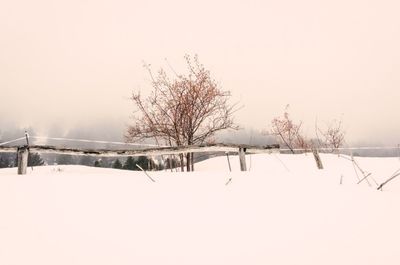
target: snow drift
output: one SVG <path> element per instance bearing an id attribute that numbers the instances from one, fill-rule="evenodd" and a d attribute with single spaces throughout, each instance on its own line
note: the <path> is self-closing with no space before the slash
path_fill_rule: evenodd
<path id="1" fill-rule="evenodd" d="M 400 179 L 386 185 L 383 192 L 376 190 L 376 185 L 370 180 L 371 188 L 365 181 L 357 185 L 358 180 L 352 162 L 334 155 L 321 155 L 325 170 L 317 170 L 312 155 L 284 155 L 275 154 L 247 156 L 250 172 L 239 172 L 237 157 L 230 157 L 234 172 L 229 172 L 226 157 L 219 157 L 195 164 L 196 173 L 148 172 L 157 182 L 151 182 L 143 172 L 137 172 L 76 166 L 57 166 L 38 167 L 24 176 L 16 176 L 16 168 L 0 170 L 0 264 L 41 264 L 175 264 L 275 264 L 400 264 L 400 252 L 398 248 L 400 237 L 399 223 Z M 360 166 L 380 183 L 400 167 L 399 158 L 357 158 Z"/>

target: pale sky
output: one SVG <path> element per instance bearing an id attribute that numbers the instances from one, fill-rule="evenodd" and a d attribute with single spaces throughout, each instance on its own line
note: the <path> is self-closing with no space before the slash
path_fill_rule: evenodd
<path id="1" fill-rule="evenodd" d="M 244 128 L 266 129 L 273 117 L 282 113 L 286 104 L 290 104 L 293 118 L 303 121 L 305 132 L 313 137 L 315 118 L 322 122 L 342 117 L 349 142 L 356 143 L 368 141 L 385 144 L 396 144 L 400 142 L 400 2 L 384 0 L 299 1 L 295 0 L 271 1 L 213 1 L 209 0 L 197 1 L 130 1 L 108 0 L 101 1 L 1 0 L 0 5 L 0 124 L 11 122 L 26 126 L 46 128 L 61 124 L 67 127 L 101 123 L 110 119 L 110 124 L 127 123 L 133 107 L 128 99 L 133 90 L 141 89 L 145 94 L 150 89 L 147 72 L 142 66 L 144 60 L 156 69 L 160 67 L 168 68 L 165 58 L 179 72 L 184 71 L 184 54 L 198 54 L 200 60 L 224 89 L 233 92 L 232 102 L 239 101 L 244 107 L 236 116 L 236 121 Z"/>

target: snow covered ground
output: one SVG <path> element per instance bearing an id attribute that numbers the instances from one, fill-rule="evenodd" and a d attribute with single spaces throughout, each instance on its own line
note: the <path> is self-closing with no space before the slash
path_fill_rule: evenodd
<path id="1" fill-rule="evenodd" d="M 195 165 L 196 173 L 148 172 L 157 182 L 151 182 L 143 172 L 137 172 L 76 166 L 48 166 L 29 169 L 26 176 L 16 176 L 16 168 L 0 170 L 0 265 L 19 264 L 69 264 L 144 264 L 197 264 L 201 265 L 214 264 L 297 264 L 400 264 L 400 177 L 387 185 L 382 192 L 376 190 L 376 184 L 370 179 L 371 188 L 366 182 L 357 185 L 357 178 L 353 165 L 349 160 L 333 155 L 321 155 L 325 170 L 318 170 L 312 155 L 287 155 L 274 154 L 246 156 L 250 172 L 240 172 L 238 158 L 230 156 L 233 172 L 229 172 L 226 157 L 213 158 Z M 356 158 L 361 168 L 381 183 L 400 167 L 400 160 L 396 158 Z"/>

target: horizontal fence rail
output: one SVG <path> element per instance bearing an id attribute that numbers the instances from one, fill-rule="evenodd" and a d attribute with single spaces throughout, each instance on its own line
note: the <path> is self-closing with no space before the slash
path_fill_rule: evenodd
<path id="1" fill-rule="evenodd" d="M 279 145 L 254 146 L 248 145 L 224 144 L 206 144 L 204 145 L 181 146 L 167 147 L 154 147 L 137 150 L 127 149 L 121 150 L 91 149 L 84 149 L 59 147 L 44 145 L 30 145 L 29 150 L 34 152 L 79 155 L 112 157 L 123 156 L 121 157 L 130 156 L 146 156 L 169 155 L 185 153 L 214 152 L 231 152 L 238 153 L 240 148 L 244 150 L 246 154 L 253 154 L 266 153 L 279 152 Z M 14 152 L 19 147 L 15 146 L 8 147 L 0 146 L 0 152 Z"/>
<path id="2" fill-rule="evenodd" d="M 317 149 L 320 151 L 343 151 L 362 150 L 395 150 L 400 149 L 400 146 L 385 146 L 381 147 L 377 146 L 364 146 L 360 147 L 336 147 L 338 148 L 330 147 L 315 147 L 315 149 Z M 310 148 L 295 148 L 291 149 L 285 148 L 281 148 L 280 151 L 289 152 L 293 150 L 294 151 L 300 151 L 298 152 L 305 151 L 310 151 L 312 150 L 311 146 Z"/>

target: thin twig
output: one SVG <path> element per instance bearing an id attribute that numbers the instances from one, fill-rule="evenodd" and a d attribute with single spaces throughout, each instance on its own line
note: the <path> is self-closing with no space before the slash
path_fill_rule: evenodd
<path id="1" fill-rule="evenodd" d="M 229 153 L 227 151 L 226 153 L 227 159 L 230 172 L 232 171 L 229 157 Z"/>
<path id="2" fill-rule="evenodd" d="M 227 182 L 225 184 L 226 186 L 231 183 L 232 179 L 232 178 L 233 177 L 229 178 Z"/>
<path id="3" fill-rule="evenodd" d="M 364 177 L 364 178 L 368 184 L 370 187 L 371 185 L 367 177 L 366 176 L 367 174 L 365 173 L 354 159 L 354 157 L 352 157 L 353 161 L 353 165 L 357 166 L 358 170 L 361 172 Z M 369 172 L 368 177 L 370 174 Z M 358 181 L 361 182 L 361 181 L 362 180 Z"/>
<path id="4" fill-rule="evenodd" d="M 382 187 L 395 178 L 400 175 L 400 169 L 399 169 L 393 173 L 391 177 L 381 184 L 379 186 L 377 189 L 380 190 L 382 190 Z"/>
<path id="5" fill-rule="evenodd" d="M 137 164 L 135 165 L 143 172 L 144 172 L 147 177 L 153 182 L 154 182 L 156 181 L 152 178 L 151 177 L 142 167 Z"/>
<path id="6" fill-rule="evenodd" d="M 368 173 L 365 177 L 360 180 L 357 184 L 359 184 L 363 181 L 372 174 L 370 173 Z"/>

